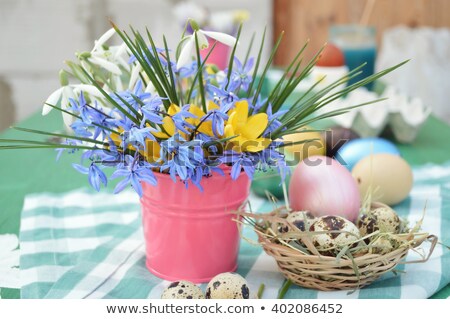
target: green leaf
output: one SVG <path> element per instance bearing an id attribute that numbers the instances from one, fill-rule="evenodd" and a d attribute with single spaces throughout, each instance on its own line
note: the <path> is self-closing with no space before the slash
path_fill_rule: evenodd
<path id="1" fill-rule="evenodd" d="M 75 146 L 75 145 L 56 144 L 54 145 L 14 145 L 0 146 L 0 150 L 7 150 L 28 149 L 57 149 L 61 148 L 68 149 L 79 149 L 94 150 L 98 150 L 99 148 L 80 145 Z"/>
<path id="2" fill-rule="evenodd" d="M 255 66 L 252 77 L 252 80 L 247 91 L 247 98 L 249 98 L 251 96 L 253 87 L 255 83 L 257 74 L 258 74 L 259 66 L 264 46 L 266 31 L 267 27 L 265 27 L 263 33 L 259 50 Z M 259 80 L 263 80 L 265 79 L 261 79 Z"/>
<path id="3" fill-rule="evenodd" d="M 302 71 L 299 76 L 295 76 L 295 72 L 289 80 L 287 86 L 283 89 L 274 102 L 273 111 L 278 111 L 286 100 L 292 93 L 301 81 L 309 75 L 317 60 L 323 49 L 322 47 L 313 57 Z M 300 65 L 300 61 L 296 67 L 295 71 L 296 73 Z M 303 50 L 305 49 L 305 45 L 302 49 Z"/>
<path id="4" fill-rule="evenodd" d="M 146 27 L 147 36 L 151 44 L 154 56 L 153 55 L 154 66 L 158 71 L 159 76 L 162 81 L 163 82 L 170 99 L 170 102 L 178 105 L 179 103 L 175 85 L 174 81 L 170 81 L 170 76 L 174 76 L 171 71 L 172 68 L 170 64 L 170 56 L 167 47 L 166 42 L 165 44 L 167 56 L 166 59 L 170 73 L 169 77 L 167 76 L 166 71 L 164 67 L 159 58 L 160 53 L 158 53 L 156 46 L 150 33 Z M 147 48 L 144 40 L 144 42 L 140 45 L 144 45 L 146 49 Z M 141 38 L 138 32 L 137 33 L 139 36 Z"/>
<path id="5" fill-rule="evenodd" d="M 252 104 L 255 105 L 258 97 L 262 88 L 263 82 L 265 78 L 267 72 L 270 67 L 280 44 L 284 34 L 284 30 L 283 32 L 281 32 L 275 45 L 272 51 L 264 69 L 258 84 L 258 86 L 254 96 Z M 260 112 L 264 111 L 266 110 L 260 110 L 262 111 Z"/>
<path id="6" fill-rule="evenodd" d="M 178 105 L 179 105 L 178 96 L 176 90 L 176 85 L 172 67 L 170 56 L 170 54 L 165 36 L 163 36 L 163 41 L 165 49 L 166 57 L 165 56 L 168 66 L 168 71 L 172 88 L 174 97 L 173 95 L 174 103 Z"/>
<path id="7" fill-rule="evenodd" d="M 74 62 L 72 61 L 68 61 L 68 60 L 64 63 L 71 69 L 73 76 L 74 76 L 82 83 L 86 84 L 90 83 L 90 81 L 88 77 L 86 77 L 86 76 L 82 70 L 82 67 Z"/>
<path id="8" fill-rule="evenodd" d="M 96 82 L 84 68 L 82 68 L 82 70 L 89 79 L 94 86 L 99 90 L 108 101 L 123 113 L 123 114 L 137 125 L 139 125 L 140 124 L 138 119 L 133 116 L 126 110 L 116 101 Z M 130 110 L 137 116 L 139 116 L 139 114 L 134 108 L 130 107 Z M 114 94 L 120 98 L 123 103 L 125 101 L 116 93 Z"/>
<path id="9" fill-rule="evenodd" d="M 292 284 L 292 281 L 288 280 L 285 280 L 281 288 L 280 287 L 279 293 L 277 297 L 277 299 L 283 299 L 285 295 L 289 289 Z"/>
<path id="10" fill-rule="evenodd" d="M 307 41 L 294 58 L 285 70 L 282 76 L 275 86 L 270 95 L 269 96 L 267 103 L 272 103 L 272 109 L 274 112 L 278 111 L 281 106 L 281 104 L 278 108 L 274 103 L 278 94 L 279 89 L 282 87 L 285 80 L 288 76 L 291 71 L 292 67 L 297 64 L 297 65 L 292 73 L 291 77 L 290 75 L 290 79 L 294 78 L 301 64 L 302 59 L 301 59 L 300 59 L 305 49 L 306 49 L 309 43 L 309 41 Z M 265 109 L 267 109 L 267 106 L 265 106 Z M 300 60 L 298 63 L 299 58 Z"/>
<path id="11" fill-rule="evenodd" d="M 81 116 L 79 116 L 75 114 L 61 108 L 51 104 L 47 103 L 44 103 L 47 105 L 55 109 L 72 116 L 78 119 L 82 119 Z M 118 135 L 120 135 L 120 133 L 108 127 L 92 122 L 91 124 L 102 129 L 109 131 Z"/>
<path id="12" fill-rule="evenodd" d="M 194 33 L 196 50 L 198 71 L 199 83 L 199 88 L 201 100 L 202 107 L 204 112 L 206 113 L 207 112 L 206 103 L 205 93 L 203 79 L 203 71 L 202 73 L 203 68 L 202 68 L 200 52 L 198 40 L 197 33 Z"/>
<path id="13" fill-rule="evenodd" d="M 210 50 L 203 61 L 200 67 L 201 68 L 197 68 L 197 71 L 192 82 L 190 89 L 187 96 L 186 102 L 189 103 L 196 83 L 200 73 L 202 72 L 206 63 L 206 62 L 211 54 L 215 48 L 217 43 L 214 43 Z"/>
<path id="14" fill-rule="evenodd" d="M 244 66 L 246 65 L 250 55 L 253 45 L 256 34 L 256 32 L 255 31 L 252 35 L 247 51 L 245 57 L 243 64 Z"/>
<path id="15" fill-rule="evenodd" d="M 105 145 L 105 143 L 109 145 L 109 143 L 85 137 L 81 137 L 65 134 L 48 132 L 44 131 L 26 128 L 16 127 L 10 127 L 13 129 L 20 131 L 36 134 L 50 136 L 65 138 L 77 140 L 91 143 Z"/>
<path id="16" fill-rule="evenodd" d="M 258 299 L 262 299 L 262 295 L 263 295 L 265 289 L 265 285 L 262 283 L 259 287 L 257 294 Z"/>
<path id="17" fill-rule="evenodd" d="M 225 88 L 225 90 L 227 90 L 229 85 L 233 67 L 234 59 L 236 51 L 237 45 L 238 45 L 242 29 L 242 22 L 239 26 L 236 38 L 236 41 L 234 45 L 229 59 L 227 77 L 227 82 Z"/>
<path id="18" fill-rule="evenodd" d="M 168 97 L 165 91 L 160 82 L 156 76 L 154 71 L 152 67 L 146 59 L 141 48 L 133 43 L 131 39 L 126 33 L 121 31 L 114 23 L 111 23 L 116 32 L 120 36 L 131 52 L 136 58 L 145 73 L 149 78 L 158 93 L 159 96 L 163 98 L 163 104 L 167 110 L 170 105 L 170 101 L 164 98 L 168 98 Z"/>

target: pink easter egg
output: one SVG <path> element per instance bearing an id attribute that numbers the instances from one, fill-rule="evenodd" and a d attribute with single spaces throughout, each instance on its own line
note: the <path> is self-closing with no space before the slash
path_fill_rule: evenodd
<path id="1" fill-rule="evenodd" d="M 312 156 L 301 162 L 296 168 L 291 179 L 289 187 L 289 199 L 291 208 L 296 211 L 304 210 L 308 210 L 315 216 L 333 215 L 343 217 L 354 222 L 357 218 L 360 207 L 360 196 L 358 187 L 356 182 L 349 171 L 338 162 L 328 157 L 322 156 Z"/>

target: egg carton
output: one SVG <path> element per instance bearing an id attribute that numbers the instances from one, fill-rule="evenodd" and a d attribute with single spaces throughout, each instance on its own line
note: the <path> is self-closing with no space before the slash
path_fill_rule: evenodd
<path id="1" fill-rule="evenodd" d="M 344 127 L 352 129 L 362 137 L 372 137 L 379 136 L 386 128 L 390 128 L 396 140 L 402 143 L 412 143 L 417 136 L 420 129 L 427 119 L 431 112 L 431 108 L 425 106 L 422 100 L 418 98 L 410 98 L 391 87 L 387 87 L 381 96 L 364 88 L 360 88 L 350 93 L 344 98 L 336 101 L 328 106 L 329 110 L 342 108 L 360 104 L 381 98 L 386 98 L 388 99 L 373 104 L 357 108 L 334 118 L 335 122 Z"/>

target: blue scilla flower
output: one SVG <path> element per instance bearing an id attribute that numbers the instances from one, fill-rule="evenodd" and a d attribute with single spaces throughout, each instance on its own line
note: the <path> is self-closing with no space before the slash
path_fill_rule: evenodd
<path id="1" fill-rule="evenodd" d="M 117 93 L 113 93 L 111 96 L 114 100 L 124 108 L 129 111 L 129 107 L 120 99 L 122 99 L 134 109 L 137 110 L 143 105 L 144 105 L 146 100 L 151 97 L 151 94 L 143 90 L 143 85 L 141 80 L 138 80 L 133 90 L 133 91 L 128 90 L 121 92 Z"/>
<path id="2" fill-rule="evenodd" d="M 145 102 L 145 103 L 141 108 L 141 110 L 146 120 L 150 121 L 150 122 L 158 124 L 162 124 L 163 122 L 161 112 L 162 101 L 163 99 L 157 95 L 151 95 Z"/>
<path id="3" fill-rule="evenodd" d="M 191 124 L 186 121 L 186 118 L 196 118 L 198 117 L 190 112 L 189 111 L 190 106 L 188 103 L 180 108 L 180 111 L 173 115 L 172 118 L 176 128 L 182 132 L 187 133 L 185 134 L 189 134 L 191 133 L 187 130 L 190 129 L 195 129 L 195 127 Z"/>
<path id="4" fill-rule="evenodd" d="M 92 113 L 92 127 L 94 132 L 93 134 L 93 138 L 96 139 L 101 135 L 104 140 L 111 133 L 109 129 L 108 128 L 112 129 L 116 129 L 117 128 L 113 117 L 112 111 L 109 111 L 108 114 L 96 107 L 92 109 L 96 111 Z"/>
<path id="5" fill-rule="evenodd" d="M 232 165 L 231 174 L 232 179 L 236 180 L 239 176 L 242 170 L 242 168 L 249 178 L 252 179 L 255 171 L 255 166 L 259 161 L 259 153 L 250 153 L 242 152 L 244 153 L 239 153 L 232 151 L 225 151 L 222 159 L 223 163 L 227 164 Z"/>
<path id="6" fill-rule="evenodd" d="M 58 148 L 54 150 L 57 152 L 56 161 L 58 161 L 63 153 L 66 151 L 70 154 L 72 154 L 79 150 L 80 149 L 74 148 Z M 82 142 L 78 140 L 72 139 L 66 139 L 62 144 L 66 145 L 75 146 L 82 144 Z"/>
<path id="7" fill-rule="evenodd" d="M 196 74 L 198 70 L 197 63 L 197 61 L 193 61 L 193 62 L 188 64 L 185 66 L 181 67 L 178 71 L 181 78 L 188 78 Z"/>
<path id="8" fill-rule="evenodd" d="M 223 136 L 224 134 L 224 124 L 225 120 L 228 120 L 228 116 L 227 113 L 231 105 L 226 105 L 218 109 L 219 110 L 215 109 L 209 111 L 202 119 L 206 119 L 212 123 L 212 129 L 215 136 Z"/>
<path id="9" fill-rule="evenodd" d="M 72 129 L 75 135 L 75 136 L 82 137 L 90 137 L 92 136 L 92 132 L 90 130 L 91 126 L 90 124 L 85 122 L 82 120 L 79 119 L 70 125 L 70 126 Z"/>
<path id="10" fill-rule="evenodd" d="M 267 103 L 268 98 L 263 98 L 260 94 L 257 98 L 255 105 L 254 105 L 251 103 L 252 99 L 249 99 L 249 109 L 251 109 L 252 110 L 252 114 L 254 114 L 258 113 L 263 106 Z"/>
<path id="11" fill-rule="evenodd" d="M 274 113 L 273 114 L 272 107 L 272 106 L 269 102 L 266 112 L 268 116 L 268 123 L 269 123 L 263 135 L 265 137 L 269 136 L 269 135 L 280 127 L 282 126 L 282 124 L 279 120 L 282 116 L 288 112 L 288 110 L 280 110 Z"/>
<path id="12" fill-rule="evenodd" d="M 88 124 L 92 124 L 92 118 L 93 114 L 97 112 L 87 104 L 83 92 L 81 92 L 78 101 L 72 98 L 69 98 L 69 103 L 71 111 L 76 114 L 79 114 L 82 119 L 82 121 Z"/>
<path id="13" fill-rule="evenodd" d="M 290 170 L 287 165 L 285 160 L 285 156 L 276 149 L 284 143 L 282 142 L 278 142 L 274 141 L 271 145 L 261 152 L 259 157 L 260 163 L 259 161 L 259 166 L 261 170 L 266 171 L 267 169 L 276 167 L 280 174 L 282 181 L 284 181 L 287 174 L 290 174 Z"/>
<path id="14" fill-rule="evenodd" d="M 122 130 L 127 131 L 132 130 L 130 129 L 136 125 L 130 118 L 129 118 L 125 116 L 121 117 L 115 118 L 108 120 L 107 120 L 110 124 L 107 126 L 112 127 L 121 128 Z"/>
<path id="15" fill-rule="evenodd" d="M 248 90 L 250 84 L 252 80 L 252 76 L 249 74 L 253 67 L 254 62 L 254 58 L 250 58 L 244 66 L 235 56 L 234 59 L 234 63 L 235 69 L 234 67 L 231 74 L 230 83 L 228 89 L 231 91 L 235 91 L 239 89 Z"/>
<path id="16" fill-rule="evenodd" d="M 129 156 L 128 155 L 124 155 L 123 151 L 119 151 L 113 140 L 109 137 L 107 137 L 107 138 L 109 145 L 108 144 L 108 149 L 102 149 L 100 152 L 100 150 L 95 154 L 99 157 L 99 161 L 103 166 L 110 167 L 123 168 L 125 164 L 125 156 Z"/>
<path id="17" fill-rule="evenodd" d="M 156 185 L 157 183 L 156 177 L 154 175 L 152 170 L 152 166 L 147 162 L 139 161 L 139 157 L 138 153 L 135 158 L 126 154 L 124 164 L 117 169 L 111 176 L 111 180 L 120 177 L 124 177 L 116 186 L 113 193 L 118 193 L 122 191 L 127 185 L 131 185 L 132 188 L 137 192 L 140 197 L 142 197 L 143 193 L 141 182 L 146 182 L 152 185 Z"/>
<path id="18" fill-rule="evenodd" d="M 208 91 L 210 91 L 213 96 L 213 98 L 217 101 L 222 105 L 231 105 L 234 101 L 238 100 L 238 96 L 230 90 L 225 90 L 223 84 L 221 88 L 218 87 L 210 84 L 208 84 L 207 87 Z"/>
<path id="19" fill-rule="evenodd" d="M 176 176 L 178 175 L 182 181 L 187 181 L 192 174 L 192 170 L 194 170 L 198 167 L 203 165 L 204 159 L 204 155 L 202 147 L 203 142 L 199 140 L 186 141 L 178 133 L 161 143 L 161 151 L 160 156 L 163 161 L 163 163 L 160 168 L 161 171 L 168 170 L 173 181 L 176 181 Z"/>
<path id="20" fill-rule="evenodd" d="M 150 127 L 139 128 L 137 127 L 132 127 L 127 133 L 127 141 L 130 142 L 137 142 L 139 143 L 143 146 L 145 146 L 145 140 L 148 138 L 155 141 L 155 137 L 151 134 L 152 131 L 156 131 L 156 130 Z"/>
<path id="21" fill-rule="evenodd" d="M 90 166 L 88 168 L 78 164 L 72 164 L 73 167 L 78 171 L 83 174 L 84 174 L 88 175 L 88 179 L 90 184 L 95 190 L 99 191 L 100 189 L 100 183 L 103 183 L 106 187 L 107 185 L 107 178 L 103 171 L 93 162 L 92 162 Z"/>

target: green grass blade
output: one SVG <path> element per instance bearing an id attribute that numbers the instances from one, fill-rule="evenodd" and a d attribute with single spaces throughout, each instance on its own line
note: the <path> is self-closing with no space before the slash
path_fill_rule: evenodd
<path id="1" fill-rule="evenodd" d="M 163 88 L 160 84 L 152 68 L 148 63 L 142 53 L 142 50 L 136 46 L 126 32 L 122 32 L 114 23 L 111 23 L 114 29 L 124 42 L 133 55 L 134 55 L 141 66 L 143 70 L 147 75 L 154 86 L 160 97 L 164 98 L 168 98 L 166 93 Z M 166 109 L 170 106 L 170 101 L 163 99 L 163 102 Z"/>
<path id="2" fill-rule="evenodd" d="M 243 64 L 245 66 L 247 63 L 250 56 L 250 55 L 253 45 L 256 34 L 256 32 L 255 31 L 252 35 L 247 51 L 245 57 Z"/>
<path id="3" fill-rule="evenodd" d="M 166 60 L 168 64 L 168 68 L 169 76 L 173 92 L 174 96 L 173 97 L 174 101 L 173 102 L 178 105 L 180 104 L 176 90 L 176 84 L 175 80 L 171 63 L 170 54 L 165 36 L 163 36 L 163 40 L 166 56 Z"/>
<path id="4" fill-rule="evenodd" d="M 147 36 L 149 40 L 154 54 L 153 58 L 154 64 L 154 68 L 158 70 L 159 76 L 167 92 L 170 99 L 170 102 L 179 105 L 178 100 L 176 92 L 176 86 L 171 84 L 170 78 L 167 77 L 166 71 L 159 58 L 160 53 L 158 53 L 156 46 L 150 33 L 146 27 Z M 141 40 L 141 45 L 145 46 L 145 49 L 148 50 L 146 44 L 141 35 L 137 31 L 138 38 L 142 39 Z M 167 54 L 166 60 L 169 62 L 168 67 L 172 68 L 168 59 L 170 59 L 169 55 Z"/>
<path id="5" fill-rule="evenodd" d="M 292 284 L 292 281 L 288 280 L 285 280 L 281 288 L 280 287 L 279 293 L 277 297 L 277 299 L 283 299 L 285 295 L 289 289 Z"/>
<path id="6" fill-rule="evenodd" d="M 189 103 L 196 83 L 199 76 L 199 73 L 203 71 L 205 65 L 207 60 L 215 48 L 216 47 L 216 43 L 214 43 L 210 50 L 203 61 L 200 67 L 201 68 L 198 68 L 193 80 L 189 91 L 187 97 L 186 102 Z"/>
<path id="7" fill-rule="evenodd" d="M 64 144 L 58 145 L 54 144 L 56 145 L 14 145 L 0 146 L 0 150 L 7 150 L 28 149 L 57 149 L 61 148 L 66 149 L 78 149 L 95 150 L 99 150 L 99 148 L 95 147 L 84 146 L 66 145 Z"/>
<path id="8" fill-rule="evenodd" d="M 225 87 L 225 90 L 227 90 L 229 85 L 232 72 L 233 68 L 234 59 L 236 51 L 237 45 L 238 45 L 242 29 L 242 22 L 239 26 L 237 34 L 236 39 L 235 45 L 234 45 L 229 59 L 227 77 L 227 83 Z"/>
<path id="9" fill-rule="evenodd" d="M 75 114 L 61 108 L 51 104 L 47 103 L 44 103 L 47 105 L 55 109 L 72 116 L 78 119 L 82 119 L 81 116 L 79 116 Z M 120 135 L 121 134 L 117 131 L 105 126 L 99 124 L 94 122 L 91 123 L 91 124 L 102 129 L 109 131 L 118 135 Z"/>
<path id="10" fill-rule="evenodd" d="M 267 27 L 265 27 L 263 33 L 259 50 L 256 62 L 253 73 L 252 78 L 252 80 L 247 91 L 247 98 L 251 98 L 250 97 L 252 93 L 253 87 L 255 83 L 257 74 L 259 69 L 259 66 L 261 59 L 263 48 L 264 48 L 265 38 Z M 263 80 L 265 79 L 260 79 Z"/>
<path id="11" fill-rule="evenodd" d="M 13 129 L 19 131 L 36 134 L 56 137 L 65 138 L 87 142 L 95 144 L 104 144 L 105 142 L 85 137 L 80 137 L 67 134 L 58 133 L 54 133 L 45 131 L 38 130 L 26 128 L 16 127 L 10 127 Z"/>
<path id="12" fill-rule="evenodd" d="M 200 52 L 198 40 L 197 33 L 194 34 L 195 38 L 196 53 L 197 59 L 198 73 L 199 83 L 199 87 L 201 102 L 203 110 L 205 113 L 207 112 L 206 103 L 205 93 L 203 79 L 203 70 L 201 66 L 202 65 Z"/>
<path id="13" fill-rule="evenodd" d="M 267 103 L 272 102 L 272 105 L 277 95 L 278 89 L 281 88 L 285 80 L 288 76 L 291 71 L 292 67 L 297 63 L 297 65 L 290 78 L 290 79 L 294 78 L 300 66 L 302 61 L 301 57 L 304 51 L 307 47 L 309 43 L 309 41 L 307 41 L 299 51 L 291 62 L 285 70 L 282 76 L 275 86 L 270 95 L 269 96 Z M 272 106 L 272 109 L 276 112 L 280 108 L 275 108 Z M 297 61 L 300 59 L 299 63 Z M 267 106 L 264 107 L 267 108 Z"/>
<path id="14" fill-rule="evenodd" d="M 282 40 L 284 33 L 285 32 L 281 32 L 275 45 L 270 55 L 268 62 L 267 62 L 260 79 L 258 85 L 257 89 L 254 96 L 252 104 L 255 105 L 258 97 L 262 88 L 263 82 L 267 72 L 271 65 L 275 55 Z M 260 112 L 264 111 L 266 110 L 260 110 L 262 111 Z"/>
<path id="15" fill-rule="evenodd" d="M 116 101 L 94 80 L 84 68 L 82 68 L 82 70 L 86 75 L 94 86 L 99 90 L 108 101 L 118 109 L 126 116 L 137 125 L 140 125 L 139 121 L 126 110 Z M 139 113 L 133 108 L 129 108 L 138 116 L 139 116 Z"/>
<path id="16" fill-rule="evenodd" d="M 26 140 L 18 139 L 0 139 L 0 144 L 5 143 L 14 143 L 25 144 L 44 145 L 56 145 L 56 143 L 53 143 L 45 141 Z M 59 143 L 58 145 L 60 145 Z"/>

